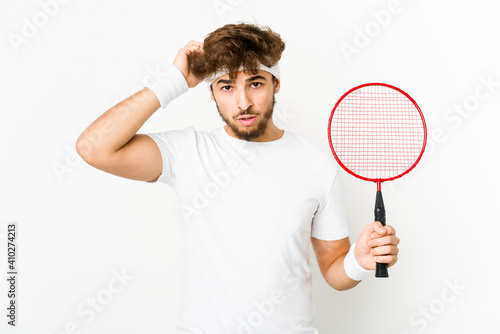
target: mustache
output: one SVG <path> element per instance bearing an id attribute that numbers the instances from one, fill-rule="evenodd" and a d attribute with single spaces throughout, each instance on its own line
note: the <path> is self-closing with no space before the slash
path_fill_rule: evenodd
<path id="1" fill-rule="evenodd" d="M 257 113 L 253 112 L 252 108 L 248 108 L 250 109 L 243 110 L 232 118 L 236 118 L 235 119 L 241 116 L 252 115 L 259 115 L 259 113 Z"/>

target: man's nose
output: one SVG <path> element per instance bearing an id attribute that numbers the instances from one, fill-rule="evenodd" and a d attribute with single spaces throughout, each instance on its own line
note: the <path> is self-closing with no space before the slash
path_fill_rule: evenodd
<path id="1" fill-rule="evenodd" d="M 238 107 L 243 110 L 246 110 L 250 108 L 253 104 L 251 98 L 246 90 L 243 89 L 242 91 L 241 89 L 238 95 Z"/>

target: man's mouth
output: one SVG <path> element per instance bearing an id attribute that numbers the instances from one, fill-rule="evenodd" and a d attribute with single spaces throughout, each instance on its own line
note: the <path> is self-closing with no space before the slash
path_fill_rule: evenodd
<path id="1" fill-rule="evenodd" d="M 237 118 L 238 121 L 242 124 L 246 126 L 250 126 L 251 125 L 255 122 L 256 118 L 256 116 L 254 115 L 245 115 Z"/>

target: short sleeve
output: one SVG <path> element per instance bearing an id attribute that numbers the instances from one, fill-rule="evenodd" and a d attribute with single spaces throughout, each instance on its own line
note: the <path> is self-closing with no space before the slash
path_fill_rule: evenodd
<path id="1" fill-rule="evenodd" d="M 313 219 L 311 231 L 311 236 L 323 240 L 338 240 L 349 236 L 349 232 L 346 218 L 342 199 L 341 180 L 340 175 L 337 171 L 333 180 L 328 194 L 324 202 L 320 206 L 314 216 Z"/>
<path id="2" fill-rule="evenodd" d="M 162 132 L 150 133 L 144 133 L 154 140 L 158 147 L 161 153 L 163 169 L 162 168 L 162 173 L 156 181 L 144 181 L 148 183 L 154 183 L 159 182 L 167 184 L 171 186 L 175 183 L 176 171 L 181 162 L 183 156 L 182 152 L 188 147 L 190 142 L 194 139 L 195 131 L 193 127 L 188 127 L 182 130 L 171 130 Z"/>

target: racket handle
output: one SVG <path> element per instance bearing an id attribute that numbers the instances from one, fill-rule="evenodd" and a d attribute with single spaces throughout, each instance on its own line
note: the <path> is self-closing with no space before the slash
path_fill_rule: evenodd
<path id="1" fill-rule="evenodd" d="M 377 191 L 376 198 L 374 214 L 375 212 L 375 221 L 379 221 L 384 227 L 386 224 L 386 214 L 381 191 Z M 376 263 L 376 270 L 375 277 L 381 278 L 385 278 L 389 277 L 387 263 Z"/>

